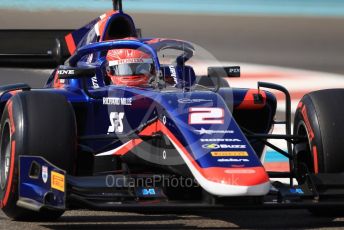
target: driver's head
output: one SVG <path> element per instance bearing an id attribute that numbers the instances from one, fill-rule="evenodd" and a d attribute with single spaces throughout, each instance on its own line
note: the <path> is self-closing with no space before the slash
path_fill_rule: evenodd
<path id="1" fill-rule="evenodd" d="M 118 85 L 133 86 L 143 86 L 148 84 L 150 78 L 154 71 L 154 66 L 153 61 L 149 54 L 139 50 L 129 49 L 114 49 L 108 51 L 106 56 L 107 62 L 106 70 L 108 75 L 111 80 L 112 84 Z"/>

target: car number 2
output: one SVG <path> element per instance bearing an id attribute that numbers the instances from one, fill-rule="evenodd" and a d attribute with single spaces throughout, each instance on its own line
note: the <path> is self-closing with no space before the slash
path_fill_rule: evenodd
<path id="1" fill-rule="evenodd" d="M 223 124 L 224 122 L 224 112 L 223 108 L 203 107 L 191 107 L 190 109 L 189 107 L 189 112 L 188 123 L 192 125 L 197 124 Z"/>

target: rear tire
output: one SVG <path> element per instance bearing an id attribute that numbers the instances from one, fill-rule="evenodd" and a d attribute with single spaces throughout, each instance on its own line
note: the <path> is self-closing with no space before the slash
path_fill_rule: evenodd
<path id="1" fill-rule="evenodd" d="M 1 120 L 1 126 L 0 133 L 1 137 L 0 146 L 0 179 L 1 185 L 0 196 L 1 208 L 8 217 L 17 220 L 53 220 L 58 218 L 62 215 L 64 211 L 56 210 L 42 210 L 38 212 L 24 209 L 16 205 L 18 198 L 18 161 L 20 155 L 36 155 L 41 156 L 58 167 L 71 173 L 73 169 L 73 165 L 76 151 L 76 127 L 75 116 L 72 107 L 67 101 L 64 96 L 45 92 L 37 92 L 22 92 L 12 97 L 6 104 Z"/>
<path id="2" fill-rule="evenodd" d="M 338 102 L 344 101 L 344 89 L 329 89 L 313 92 L 305 95 L 301 100 L 295 113 L 294 126 L 294 134 L 307 137 L 307 143 L 295 145 L 294 150 L 297 155 L 297 163 L 296 161 L 298 175 L 297 175 L 299 184 L 305 183 L 305 174 L 307 171 L 311 173 L 340 173 L 344 172 L 344 135 L 341 134 L 344 129 L 344 106 L 339 106 Z M 335 216 L 344 213 L 342 209 L 335 208 L 331 209 L 324 209 L 313 208 L 309 211 L 316 215 L 327 216 Z"/>

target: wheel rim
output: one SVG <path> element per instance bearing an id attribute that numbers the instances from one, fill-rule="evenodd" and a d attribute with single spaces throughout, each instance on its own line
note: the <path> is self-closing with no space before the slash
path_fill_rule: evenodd
<path id="1" fill-rule="evenodd" d="M 10 122 L 6 121 L 2 130 L 2 132 L 0 144 L 0 168 L 1 166 L 0 173 L 0 185 L 2 190 L 5 188 L 6 182 L 8 178 L 11 160 L 11 143 L 10 128 L 9 123 Z"/>

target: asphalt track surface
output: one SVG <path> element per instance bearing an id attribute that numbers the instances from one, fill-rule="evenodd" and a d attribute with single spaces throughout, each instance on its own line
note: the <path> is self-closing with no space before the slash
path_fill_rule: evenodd
<path id="1" fill-rule="evenodd" d="M 327 18 L 320 19 L 307 17 L 292 18 L 284 17 L 255 17 L 233 16 L 201 16 L 145 14 L 133 14 L 138 27 L 143 28 L 143 35 L 148 36 L 173 37 L 193 41 L 210 51 L 220 60 L 246 62 L 299 68 L 344 74 L 344 39 L 343 19 Z M 344 218 L 326 218 L 314 217 L 305 210 L 234 210 L 210 212 L 202 212 L 195 210 L 182 214 L 145 214 L 118 212 L 99 212 L 80 210 L 76 211 L 68 211 L 59 221 L 46 223 L 38 222 L 14 222 L 7 219 L 4 214 L 0 212 L 0 229 L 142 229 L 225 229 L 237 228 L 241 229 L 254 228 L 272 229 L 281 228 L 322 228 L 326 229 L 344 227 Z M 99 12 L 85 13 L 64 13 L 60 12 L 28 13 L 0 10 L 0 28 L 75 28 L 99 15 Z M 40 71 L 0 69 L 0 85 L 21 82 L 29 83 L 34 87 L 41 87 L 47 78 L 49 71 Z"/>
<path id="2" fill-rule="evenodd" d="M 2 215 L 0 218 L 0 229 L 16 229 L 20 230 L 27 229 L 54 229 L 58 230 L 77 229 L 87 230 L 100 229 L 104 230 L 111 229 L 248 229 L 252 228 L 257 229 L 278 229 L 297 228 L 301 229 L 310 228 L 319 228 L 328 229 L 344 227 L 344 218 L 338 218 L 337 219 L 314 217 L 310 216 L 307 211 L 303 210 L 257 211 L 253 210 L 235 210 L 216 212 L 202 212 L 196 211 L 183 214 L 146 214 L 115 212 L 106 212 L 84 211 L 73 211 L 67 212 L 58 222 L 14 222 L 7 219 Z"/>

